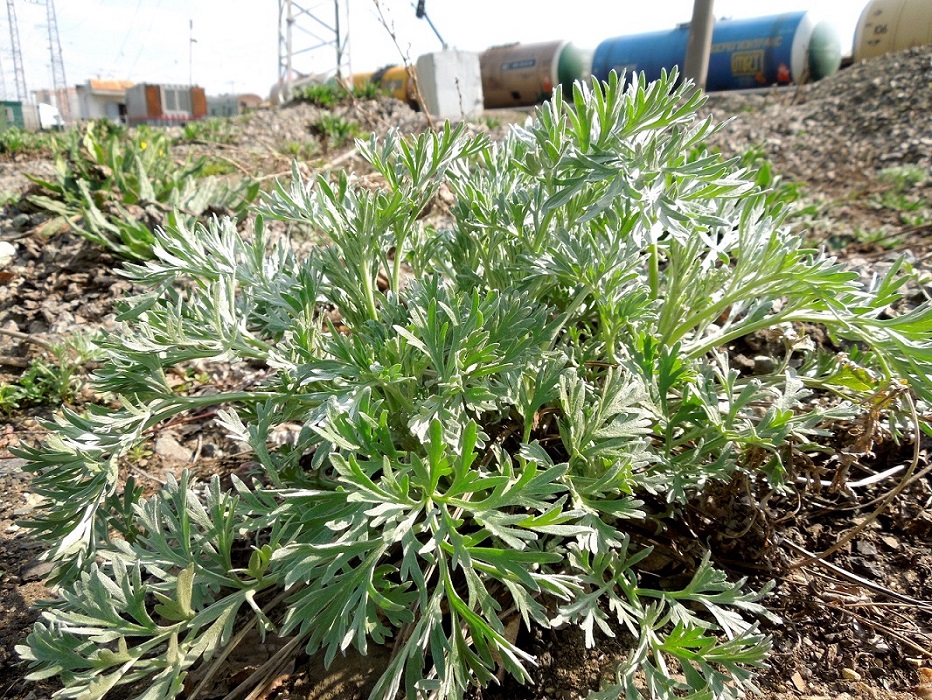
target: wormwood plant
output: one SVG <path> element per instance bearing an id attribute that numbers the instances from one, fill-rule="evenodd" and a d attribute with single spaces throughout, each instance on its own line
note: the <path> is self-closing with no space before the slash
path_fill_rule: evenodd
<path id="1" fill-rule="evenodd" d="M 124 332 L 110 341 L 96 389 L 121 396 L 121 407 L 62 414 L 45 446 L 25 451 L 47 507 L 29 527 L 47 543 L 61 597 L 48 607 L 19 652 L 32 666 L 31 678 L 61 677 L 60 697 L 97 698 L 125 683 L 146 700 L 200 692 L 217 672 L 223 651 L 242 640 L 248 627 L 288 637 L 328 662 L 351 646 L 365 654 L 373 643 L 392 645 L 392 657 L 371 696 L 461 698 L 469 684 L 489 684 L 500 667 L 525 682 L 536 659 L 507 635 L 504 621 L 517 614 L 525 625 L 579 625 L 589 644 L 622 628 L 634 641 L 602 698 L 737 698 L 750 688 L 753 670 L 764 663 L 770 641 L 757 627 L 763 595 L 725 577 L 705 555 L 684 587 L 657 586 L 638 566 L 651 551 L 638 532 L 662 532 L 706 485 L 741 477 L 787 490 L 787 463 L 802 454 L 818 460 L 837 421 L 854 419 L 913 392 L 922 402 L 931 399 L 932 309 L 927 305 L 891 319 L 879 314 L 897 299 L 897 269 L 866 287 L 829 256 L 805 248 L 782 224 L 783 215 L 734 163 L 693 149 L 717 127 L 694 116 L 702 97 L 674 87 L 675 75 L 622 89 L 618 80 L 577 89 L 569 106 L 559 93 L 498 145 L 459 129 L 360 143 L 360 150 L 385 180 L 382 189 L 361 188 L 348 175 L 277 187 L 262 215 L 313 227 L 331 244 L 299 259 L 285 242 L 270 243 L 259 220 L 253 237 L 244 241 L 230 220 L 157 232 L 152 262 L 127 266 L 126 273 L 153 290 L 123 303 Z M 121 460 L 161 421 L 204 406 L 222 407 L 222 426 L 251 449 L 257 468 L 251 479 L 197 483 L 187 474 L 149 497 L 119 478 Z M 788 353 L 808 347 L 790 331 L 795 321 L 824 325 L 836 340 L 863 349 L 850 357 L 814 356 L 797 370 L 781 361 L 771 373 L 748 378 L 729 368 L 726 345 L 760 329 L 786 328 Z M 165 371 L 191 359 L 265 363 L 268 375 L 253 389 L 186 395 L 170 389 Z M 444 185 L 456 196 L 449 224 L 431 228 L 421 216 Z M 284 422 L 303 425 L 295 444 L 273 447 L 269 432 Z"/>

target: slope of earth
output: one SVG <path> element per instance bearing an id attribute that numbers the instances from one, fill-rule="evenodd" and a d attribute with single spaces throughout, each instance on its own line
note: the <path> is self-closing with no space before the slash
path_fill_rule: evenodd
<path id="1" fill-rule="evenodd" d="M 681 555 L 694 556 L 700 543 L 713 549 L 717 562 L 736 576 L 749 576 L 756 587 L 771 579 L 777 584 L 768 602 L 784 623 L 766 627 L 775 640 L 770 669 L 759 678 L 766 699 L 868 698 L 906 700 L 918 697 L 919 669 L 932 666 L 932 486 L 927 470 L 930 442 L 902 448 L 877 440 L 872 468 L 881 473 L 912 462 L 920 477 L 903 484 L 897 474 L 846 493 L 815 481 L 801 486 L 802 497 L 757 502 L 740 493 L 713 493 L 692 512 Z M 796 226 L 815 243 L 828 246 L 866 278 L 890 265 L 894 255 L 904 255 L 916 271 L 907 302 L 929 299 L 932 233 L 932 48 L 926 47 L 856 65 L 819 84 L 764 94 L 713 94 L 704 111 L 718 121 L 733 118 L 710 144 L 729 156 L 755 149 L 800 196 Z M 0 239 L 15 245 L 14 257 L 0 268 L 0 381 L 9 382 L 22 375 L 29 360 L 44 353 L 44 344 L 76 331 L 94 332 L 113 328 L 113 300 L 130 290 L 109 256 L 25 206 L 10 205 L 0 220 Z M 37 547 L 17 524 L 36 504 L 21 463 L 6 451 L 17 443 L 38 440 L 42 431 L 32 414 L 53 409 L 7 410 L 0 436 L 0 699 L 49 697 L 55 685 L 26 683 L 13 650 L 37 616 L 29 606 L 46 596 Z M 303 172 L 362 168 L 351 148 L 324 137 L 319 126 L 327 110 L 298 104 L 230 121 L 224 139 L 193 139 L 178 147 L 179 153 L 203 154 L 227 163 L 232 169 L 269 179 L 289 176 L 293 157 Z M 577 630 L 522 630 L 519 637 L 540 660 L 531 684 L 522 687 L 510 682 L 474 694 L 477 699 L 578 699 L 607 679 L 612 663 L 627 652 L 623 632 L 587 651 Z M 133 468 L 153 484 L 195 461 L 203 474 L 239 469 L 245 461 L 204 416 L 190 423 L 167 426 Z M 388 652 L 381 650 L 369 658 L 346 657 L 326 671 L 318 659 L 299 656 L 262 696 L 268 698 L 364 698 Z M 381 99 L 338 107 L 333 116 L 353 125 L 357 134 L 425 129 L 425 120 L 396 101 Z M 255 641 L 243 655 L 231 657 L 228 677 L 204 697 L 223 697 L 277 649 L 276 640 Z M 49 161 L 0 163 L 0 189 L 12 202 L 29 187 L 22 173 L 49 175 Z M 773 350 L 762 336 L 731 350 L 753 364 Z M 249 383 L 217 367 L 195 367 L 191 371 L 216 383 Z M 808 561 L 807 552 L 823 552 L 854 529 L 863 529 L 823 561 Z M 658 575 L 676 575 L 678 562 L 674 555 L 658 563 Z M 489 114 L 477 131 L 517 116 Z"/>

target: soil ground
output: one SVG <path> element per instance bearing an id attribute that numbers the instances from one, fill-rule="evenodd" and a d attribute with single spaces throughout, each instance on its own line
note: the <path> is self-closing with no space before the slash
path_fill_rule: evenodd
<path id="1" fill-rule="evenodd" d="M 696 561 L 705 546 L 713 550 L 715 561 L 735 576 L 748 576 L 753 586 L 776 582 L 767 604 L 783 621 L 764 626 L 775 642 L 769 668 L 758 678 L 763 697 L 770 700 L 825 699 L 930 700 L 932 691 L 932 531 L 932 480 L 928 471 L 931 441 L 896 445 L 880 426 L 871 426 L 873 459 L 857 477 L 911 465 L 914 477 L 904 488 L 896 475 L 851 491 L 818 484 L 839 474 L 803 480 L 797 495 L 762 499 L 762 494 L 738 492 L 709 493 L 687 511 L 679 550 L 658 552 L 654 577 L 673 577 Z M 713 97 L 707 111 L 717 119 L 736 117 L 713 143 L 728 155 L 756 147 L 801 194 L 793 224 L 816 245 L 825 245 L 865 277 L 884 270 L 896 255 L 904 255 L 926 281 L 911 292 L 916 303 L 928 298 L 932 250 L 932 152 L 930 54 L 928 48 L 858 67 L 803 91 Z M 0 237 L 17 245 L 16 259 L 0 271 L 0 328 L 15 334 L 0 335 L 0 382 L 16 381 L 29 358 L 43 354 L 41 341 L 113 326 L 113 300 L 128 292 L 129 284 L 113 272 L 118 263 L 69 231 L 55 229 L 33 210 L 8 205 Z M 44 432 L 36 418 L 52 416 L 53 406 L 7 411 L 0 429 L 0 698 L 26 700 L 49 697 L 55 682 L 28 683 L 14 650 L 36 619 L 35 603 L 54 594 L 43 586 L 39 547 L 18 524 L 37 505 L 21 460 L 8 453 L 11 446 L 39 441 Z M 230 139 L 189 143 L 178 150 L 205 153 L 253 175 L 284 176 L 296 151 L 303 170 L 362 167 L 350 151 L 319 142 L 311 131 L 315 108 L 300 106 L 259 112 L 230 123 Z M 613 663 L 626 654 L 628 641 L 622 632 L 587 649 L 578 629 L 521 630 L 518 637 L 539 660 L 532 683 L 520 686 L 511 681 L 474 693 L 475 700 L 574 700 L 610 678 Z M 140 455 L 132 469 L 152 486 L 194 462 L 200 475 L 237 470 L 245 460 L 204 417 L 161 428 L 152 450 Z M 347 700 L 365 697 L 391 652 L 377 647 L 369 657 L 347 656 L 325 670 L 320 659 L 299 655 L 258 697 Z M 339 108 L 364 131 L 424 128 L 423 118 L 391 100 L 380 100 Z M 288 640 L 244 643 L 203 698 L 223 698 Z M 0 163 L 0 191 L 22 194 L 27 186 L 22 173 L 48 173 L 50 162 L 40 159 Z M 730 348 L 735 358 L 753 363 L 770 351 L 766 336 Z M 524 114 L 489 113 L 471 128 L 498 134 Z M 220 367 L 195 368 L 220 384 L 238 381 Z M 896 168 L 911 168 L 926 176 L 906 187 Z M 825 558 L 809 557 L 834 546 L 854 530 L 856 535 Z M 852 425 L 850 435 L 838 435 L 839 448 L 863 435 Z"/>

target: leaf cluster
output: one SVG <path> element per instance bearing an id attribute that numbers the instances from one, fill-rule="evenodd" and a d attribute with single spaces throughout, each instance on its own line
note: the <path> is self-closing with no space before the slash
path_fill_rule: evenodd
<path id="1" fill-rule="evenodd" d="M 530 123 L 496 144 L 448 126 L 438 132 L 357 143 L 384 183 L 380 188 L 363 187 L 347 174 L 278 186 L 265 203 L 253 237 L 244 240 L 230 219 L 155 231 L 152 261 L 127 265 L 126 274 L 152 290 L 122 303 L 123 333 L 110 339 L 96 388 L 121 396 L 121 407 L 62 413 L 44 447 L 24 450 L 47 506 L 29 527 L 47 543 L 63 597 L 46 609 L 20 653 L 33 667 L 32 678 L 60 676 L 63 697 L 101 697 L 113 687 L 146 679 L 140 698 L 170 698 L 190 674 L 210 678 L 210 659 L 248 627 L 275 631 L 330 661 L 340 652 L 391 643 L 392 658 L 371 697 L 462 697 L 470 685 L 493 683 L 500 668 L 526 682 L 535 659 L 506 633 L 506 620 L 518 615 L 525 625 L 579 625 L 588 639 L 624 630 L 635 642 L 603 697 L 735 698 L 752 687 L 752 671 L 764 663 L 770 640 L 757 628 L 764 591 L 747 591 L 702 557 L 685 586 L 652 587 L 639 566 L 651 551 L 640 535 L 648 524 L 661 532 L 709 484 L 743 477 L 785 489 L 788 461 L 825 452 L 832 426 L 876 409 L 875 397 L 887 392 L 891 409 L 907 388 L 927 403 L 931 397 L 932 309 L 927 305 L 891 319 L 881 313 L 898 298 L 899 269 L 867 286 L 826 254 L 806 248 L 782 223 L 784 212 L 735 163 L 695 149 L 717 127 L 694 116 L 702 98 L 667 75 L 654 83 L 610 81 L 577 87 L 569 104 L 558 89 Z M 160 421 L 206 406 L 218 407 L 224 429 L 249 449 L 257 469 L 248 479 L 196 484 L 187 475 L 149 497 L 119 478 L 121 462 Z M 213 393 L 179 393 L 165 380 L 168 369 L 197 358 L 263 364 L 268 373 L 255 388 Z M 770 372 L 752 377 L 729 367 L 727 344 L 762 329 L 783 329 L 788 353 Z M 265 234 L 266 219 L 300 223 L 331 243 L 302 257 Z M 864 349 L 845 358 L 816 352 L 793 329 L 800 323 L 822 324 L 837 341 Z M 446 221 L 424 217 L 445 187 L 455 202 Z M 269 436 L 282 423 L 302 426 L 294 442 L 277 446 Z"/>

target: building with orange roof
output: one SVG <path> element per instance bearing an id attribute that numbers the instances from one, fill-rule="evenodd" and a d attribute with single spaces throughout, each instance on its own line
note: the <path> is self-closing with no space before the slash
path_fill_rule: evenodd
<path id="1" fill-rule="evenodd" d="M 126 91 L 135 85 L 133 81 L 90 79 L 85 84 L 76 86 L 79 104 L 79 112 L 81 120 L 102 119 L 109 119 L 116 122 L 125 122 L 126 116 Z"/>

